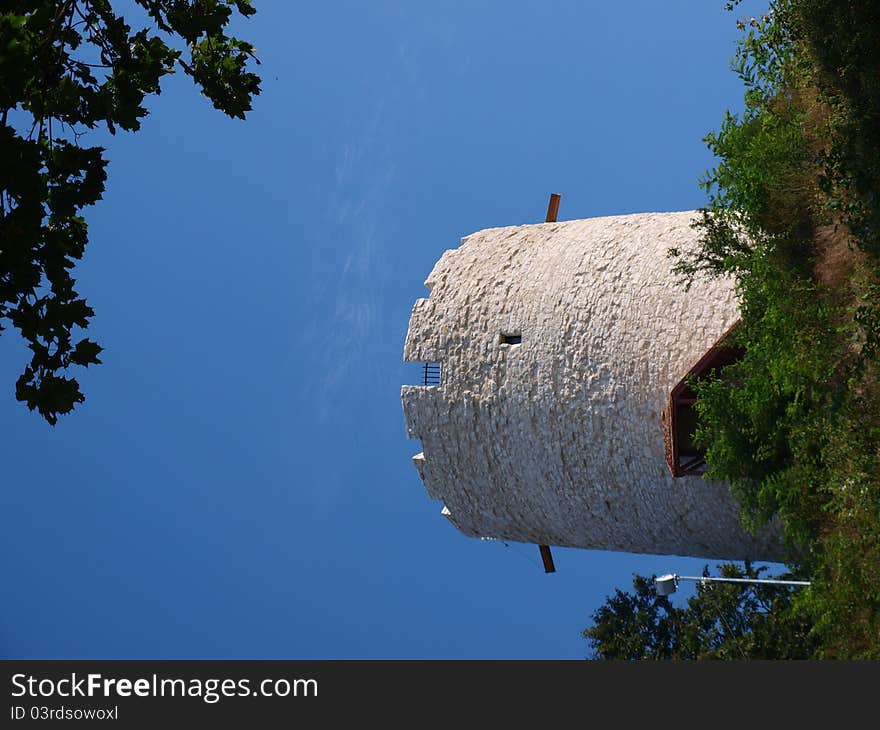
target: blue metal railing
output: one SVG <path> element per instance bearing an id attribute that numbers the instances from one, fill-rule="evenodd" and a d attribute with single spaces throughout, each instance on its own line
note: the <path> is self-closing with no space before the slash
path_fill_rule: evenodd
<path id="1" fill-rule="evenodd" d="M 423 386 L 439 386 L 441 383 L 441 363 L 424 363 L 423 370 Z"/>

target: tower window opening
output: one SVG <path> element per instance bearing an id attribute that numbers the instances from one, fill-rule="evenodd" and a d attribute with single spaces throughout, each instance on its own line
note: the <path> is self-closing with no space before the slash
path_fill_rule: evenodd
<path id="1" fill-rule="evenodd" d="M 715 346 L 711 348 L 672 390 L 663 417 L 666 447 L 667 465 L 673 477 L 700 475 L 706 472 L 705 448 L 697 445 L 694 438 L 699 422 L 696 406 L 697 399 L 695 390 L 691 387 L 692 381 L 702 379 L 740 359 L 745 352 L 742 348 L 725 345 L 730 330 Z"/>
<path id="2" fill-rule="evenodd" d="M 698 417 L 695 407 L 696 400 L 689 388 L 685 390 L 687 395 L 677 398 L 674 403 L 675 412 L 674 416 L 675 430 L 674 436 L 676 443 L 676 466 L 681 475 L 692 474 L 701 474 L 706 470 L 705 455 L 705 448 L 696 446 L 694 436 L 698 426 Z"/>
<path id="3" fill-rule="evenodd" d="M 500 340 L 501 344 L 516 345 L 521 344 L 522 340 L 521 334 L 502 334 Z"/>

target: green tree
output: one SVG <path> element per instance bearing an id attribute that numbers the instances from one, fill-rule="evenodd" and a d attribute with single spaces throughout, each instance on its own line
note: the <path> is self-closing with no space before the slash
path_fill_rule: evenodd
<path id="1" fill-rule="evenodd" d="M 689 254 L 670 251 L 677 259 L 674 269 L 689 281 L 698 274 L 727 275 L 735 280 L 740 300 L 741 324 L 731 341 L 746 353 L 738 363 L 695 384 L 699 422 L 694 441 L 705 448 L 710 477 L 727 482 L 741 507 L 744 524 L 751 529 L 779 516 L 790 557 L 801 561 L 822 529 L 827 498 L 821 487 L 827 480 L 826 446 L 845 391 L 848 344 L 842 314 L 815 274 L 822 250 L 815 233 L 836 223 L 825 197 L 828 140 L 833 136 L 828 107 L 820 100 L 803 47 L 800 14 L 809 1 L 771 0 L 768 15 L 738 21 L 744 34 L 737 44 L 732 66 L 745 87 L 744 108 L 740 114 L 725 113 L 720 130 L 704 138 L 719 163 L 700 182 L 710 199 L 695 227 L 701 232 L 700 247 Z"/>
<path id="2" fill-rule="evenodd" d="M 809 614 L 818 656 L 854 659 L 880 658 L 880 318 L 880 6 L 876 0 L 770 0 L 768 14 L 738 21 L 743 34 L 732 65 L 745 86 L 744 109 L 737 115 L 726 113 L 719 130 L 705 138 L 719 163 L 701 181 L 710 199 L 696 225 L 702 236 L 695 252 L 669 252 L 676 257 L 675 270 L 689 280 L 696 275 L 726 275 L 736 281 L 742 319 L 732 342 L 745 353 L 740 361 L 695 383 L 699 421 L 693 440 L 706 448 L 708 476 L 728 483 L 749 529 L 778 516 L 789 551 L 788 562 L 812 576 L 812 588 L 799 599 L 799 610 Z"/>
<path id="3" fill-rule="evenodd" d="M 621 660 L 710 659 L 809 659 L 816 650 L 816 643 L 811 634 L 812 623 L 796 607 L 791 589 L 774 586 L 713 583 L 697 584 L 696 593 L 683 607 L 675 606 L 668 597 L 656 595 L 653 578 L 636 575 L 633 581 L 634 593 L 619 590 L 592 614 L 593 625 L 582 632 L 590 644 L 593 659 Z M 758 578 L 766 568 L 754 568 L 747 561 L 742 569 L 731 563 L 718 565 L 720 576 L 734 578 Z"/>
<path id="4" fill-rule="evenodd" d="M 251 44 L 226 34 L 234 11 L 246 17 L 255 12 L 249 0 L 135 0 L 143 21 L 134 29 L 108 0 L 0 0 L 0 273 L 0 331 L 6 319 L 21 333 L 33 354 L 16 384 L 16 396 L 52 424 L 84 399 L 76 379 L 67 374 L 69 368 L 99 363 L 100 346 L 89 339 L 74 337 L 75 330 L 86 328 L 93 311 L 77 293 L 71 270 L 84 253 L 89 231 L 81 210 L 103 197 L 107 161 L 103 147 L 81 145 L 86 132 L 104 125 L 114 135 L 118 129 L 136 132 L 147 113 L 145 98 L 159 93 L 163 77 L 179 68 L 191 78 L 215 107 L 231 117 L 243 119 L 259 89 L 260 78 L 248 68 L 257 61 Z"/>

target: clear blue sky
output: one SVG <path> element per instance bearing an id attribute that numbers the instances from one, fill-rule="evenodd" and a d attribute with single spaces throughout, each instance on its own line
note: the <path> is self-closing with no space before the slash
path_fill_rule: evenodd
<path id="1" fill-rule="evenodd" d="M 579 634 L 608 593 L 630 586 L 632 573 L 694 573 L 707 561 L 555 548 L 557 574 L 545 575 L 535 546 L 484 542 L 459 535 L 427 496 L 410 461 L 420 444 L 405 437 L 399 385 L 416 381 L 416 366 L 401 362 L 409 311 L 436 259 L 475 229 L 542 221 L 550 192 L 562 193 L 560 219 L 697 208 L 705 202 L 696 180 L 713 161 L 700 139 L 742 100 L 741 86 L 729 68 L 739 15 L 764 11 L 767 3 L 747 2 L 730 14 L 721 0 L 586 2 L 256 2 L 258 14 L 237 29 L 257 46 L 264 89 L 246 123 L 225 118 L 180 77 L 171 80 L 138 134 L 93 138 L 109 147 L 109 183 L 104 201 L 88 211 L 92 239 L 77 273 L 81 291 L 96 311 L 90 334 L 104 346 L 103 365 L 80 374 L 87 401 L 53 428 L 14 400 L 14 382 L 28 355 L 13 329 L 0 336 L 0 428 L 3 434 L 0 545 L 4 584 L 0 613 L 0 656 L 17 658 L 583 658 L 588 647 Z"/>

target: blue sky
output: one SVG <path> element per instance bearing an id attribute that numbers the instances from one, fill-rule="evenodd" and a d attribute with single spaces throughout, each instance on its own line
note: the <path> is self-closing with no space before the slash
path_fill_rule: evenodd
<path id="1" fill-rule="evenodd" d="M 436 259 L 474 230 L 543 220 L 550 192 L 562 193 L 560 220 L 636 212 L 686 210 L 705 203 L 696 180 L 713 162 L 700 138 L 719 125 L 724 108 L 739 109 L 742 89 L 728 66 L 741 15 L 764 11 L 767 3 L 747 2 L 730 14 L 721 0 L 521 3 L 257 2 L 258 14 L 236 28 L 257 46 L 264 89 L 246 122 L 228 120 L 201 98 L 182 75 L 171 80 L 137 135 L 93 136 L 110 150 L 108 192 L 89 212 L 90 244 L 77 273 L 80 291 L 96 311 L 89 333 L 104 346 L 103 365 L 79 374 L 88 400 L 52 428 L 14 399 L 14 382 L 29 352 L 10 329 L 0 339 L 0 428 L 4 434 L 0 540 L 5 587 L 0 609 L 0 655 L 6 658 L 583 658 L 588 648 L 580 633 L 604 598 L 639 573 L 698 573 L 706 560 L 554 548 L 557 574 L 545 575 L 536 546 L 482 542 L 459 535 L 428 498 L 410 461 L 420 444 L 405 437 L 399 385 L 416 382 L 417 366 L 401 362 L 409 311 Z"/>

